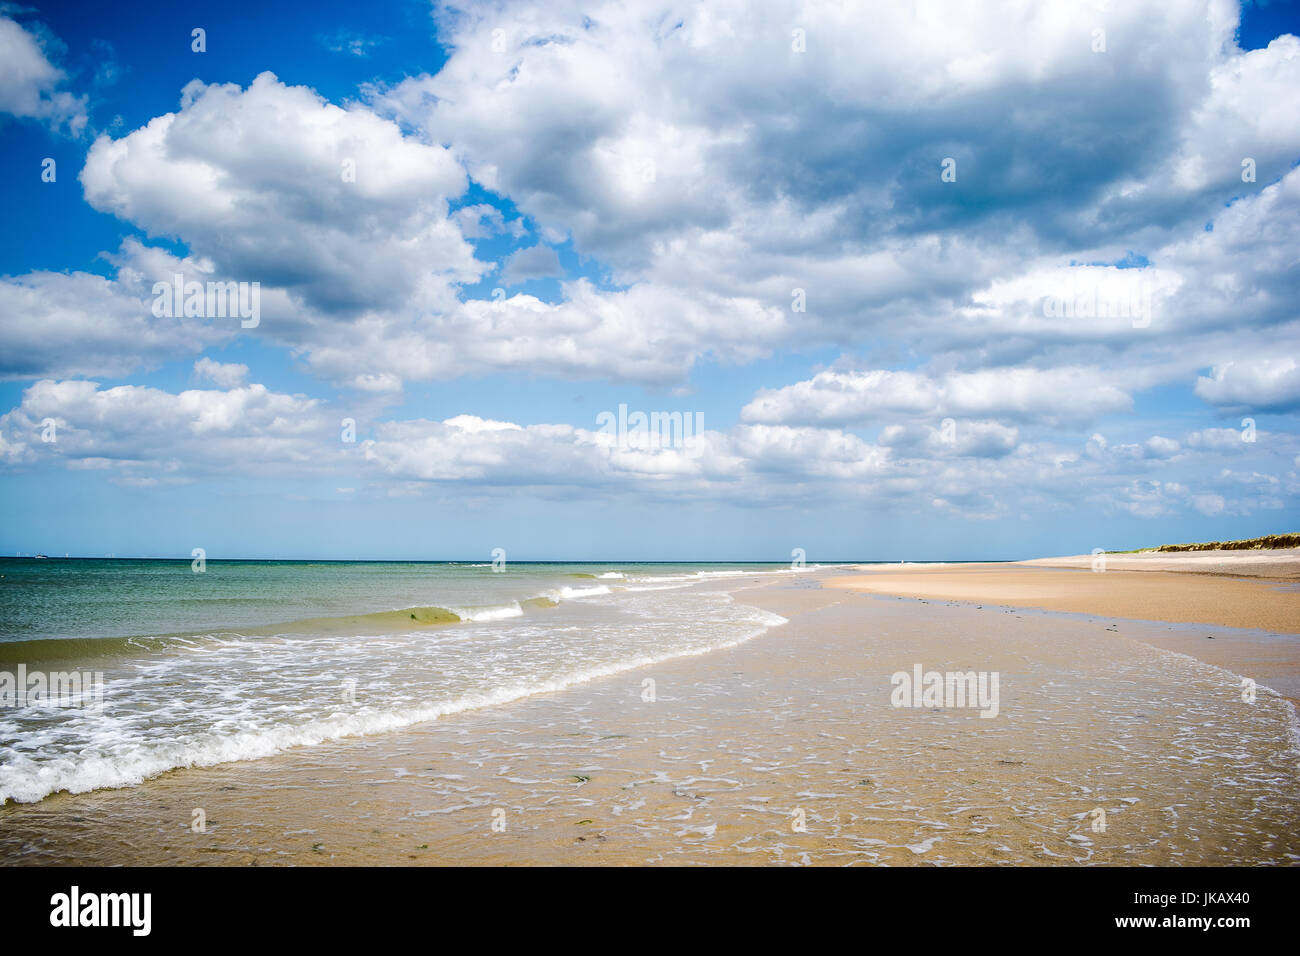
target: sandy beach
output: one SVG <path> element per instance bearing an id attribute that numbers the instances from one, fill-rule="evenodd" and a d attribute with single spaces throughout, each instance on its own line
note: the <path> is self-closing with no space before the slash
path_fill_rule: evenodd
<path id="1" fill-rule="evenodd" d="M 67 794 L 0 808 L 0 860 L 8 864 L 713 864 L 914 865 L 941 864 L 1293 864 L 1300 860 L 1300 807 L 1294 707 L 1263 678 L 1296 677 L 1294 594 L 1283 591 L 1265 618 L 1281 626 L 1271 631 L 1124 619 L 1131 606 L 1098 595 L 1150 586 L 1148 615 L 1178 605 L 1186 578 L 1171 572 L 1082 572 L 1044 567 L 818 571 L 799 576 L 738 578 L 726 584 L 734 600 L 781 615 L 789 621 L 735 647 L 611 675 L 554 693 L 452 715 L 397 732 L 334 741 L 258 760 L 171 771 L 131 788 Z M 991 719 L 969 706 L 894 706 L 892 680 L 915 669 L 999 674 L 1000 700 Z M 1247 604 L 1271 590 L 1268 581 L 1229 582 Z M 1241 676 L 1252 675 L 1262 686 L 1246 701 Z M 1071 604 L 1065 611 L 1020 607 L 1038 601 Z"/>
<path id="2" fill-rule="evenodd" d="M 1098 618 L 1165 622 L 1183 626 L 1145 629 L 1143 640 L 1261 680 L 1300 705 L 1300 641 L 1286 637 L 1300 633 L 1300 550 L 1105 555 L 1104 571 L 1094 571 L 1095 556 L 1085 555 L 996 564 L 865 565 L 860 572 L 829 579 L 827 587 L 916 598 L 1067 612 Z M 1217 625 L 1225 630 L 1216 633 L 1196 625 Z"/>
<path id="3" fill-rule="evenodd" d="M 840 577 L 828 583 L 832 587 L 921 598 L 984 602 L 1132 619 L 1221 625 L 1293 634 L 1300 633 L 1300 552 L 1290 551 L 1281 553 L 1219 552 L 1189 555 L 1105 556 L 1104 571 L 1093 571 L 1093 555 L 998 564 L 865 565 L 860 574 Z"/>

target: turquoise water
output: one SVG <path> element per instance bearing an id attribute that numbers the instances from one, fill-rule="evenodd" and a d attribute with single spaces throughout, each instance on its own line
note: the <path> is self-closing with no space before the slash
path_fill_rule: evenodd
<path id="1" fill-rule="evenodd" d="M 532 597 L 552 589 L 580 586 L 586 575 L 627 573 L 651 583 L 693 574 L 788 568 L 784 564 L 650 564 L 506 563 L 502 571 L 493 572 L 490 562 L 380 562 L 208 561 L 202 573 L 193 572 L 190 560 L 53 559 L 0 559 L 0 641 L 69 637 L 111 637 L 175 633 L 195 629 L 248 628 L 313 618 L 363 614 L 412 607 L 485 606 Z"/>
<path id="2" fill-rule="evenodd" d="M 0 706 L 0 800 L 34 801 L 56 791 L 129 786 L 169 769 L 256 758 L 345 736 L 385 732 L 470 709 L 492 706 L 662 661 L 735 645 L 785 621 L 735 599 L 728 585 L 809 570 L 774 564 L 580 564 L 510 563 L 497 571 L 489 562 L 437 563 L 211 561 L 197 574 L 189 561 L 12 559 L 0 561 L 0 688 L 43 677 L 52 688 L 60 675 L 83 674 L 85 687 L 62 696 L 11 693 Z"/>

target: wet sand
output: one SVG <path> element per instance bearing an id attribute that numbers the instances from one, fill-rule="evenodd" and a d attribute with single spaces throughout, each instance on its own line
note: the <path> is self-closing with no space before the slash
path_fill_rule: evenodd
<path id="1" fill-rule="evenodd" d="M 1127 619 L 1206 624 L 1300 634 L 1300 563 L 1293 565 L 1294 576 L 1240 576 L 1223 573 L 1185 573 L 1168 569 L 1136 570 L 1117 568 L 1109 558 L 1102 574 L 1083 568 L 1037 564 L 893 565 L 861 566 L 860 573 L 835 577 L 827 583 L 832 587 L 921 598 L 981 602 L 1106 616 Z"/>
<path id="2" fill-rule="evenodd" d="M 1164 622 L 1182 626 L 1143 629 L 1143 640 L 1252 677 L 1300 705 L 1300 608 L 1300 550 L 1107 555 L 1102 573 L 1093 571 L 1094 557 L 1087 555 L 1002 564 L 864 565 L 857 572 L 828 579 L 827 587 L 925 599 L 1068 612 L 1095 618 Z M 1222 631 L 1198 625 L 1217 625 Z"/>
<path id="3" fill-rule="evenodd" d="M 261 760 L 171 772 L 132 789 L 55 795 L 36 804 L 0 807 L 0 861 L 11 864 L 717 864 L 1293 864 L 1300 860 L 1300 786 L 1293 706 L 1264 687 L 1247 703 L 1236 673 L 1156 645 L 1169 626 L 880 596 L 819 586 L 838 576 L 821 572 L 792 580 L 728 583 L 737 600 L 779 613 L 790 621 L 736 648 L 605 677 L 567 690 L 441 719 L 400 732 L 345 740 Z M 1000 673 L 999 716 L 988 720 L 969 707 L 892 707 L 890 676 L 918 664 L 927 669 Z M 196 807 L 206 814 L 206 833 L 192 829 Z"/>

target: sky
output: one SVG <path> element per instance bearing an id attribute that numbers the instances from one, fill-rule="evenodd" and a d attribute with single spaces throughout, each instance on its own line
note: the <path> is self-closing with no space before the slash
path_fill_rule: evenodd
<path id="1" fill-rule="evenodd" d="M 1296 531 L 1300 475 L 1300 11 L 1292 4 L 1178 0 L 886 4 L 526 0 L 452 6 L 404 0 L 352 4 L 224 2 L 0 5 L 0 491 L 0 554 L 235 558 L 487 559 L 499 547 L 513 560 L 791 560 L 1004 560 Z M 246 313 L 170 306 L 173 278 L 243 292 Z M 679 414 L 692 433 L 639 429 L 637 413 Z"/>

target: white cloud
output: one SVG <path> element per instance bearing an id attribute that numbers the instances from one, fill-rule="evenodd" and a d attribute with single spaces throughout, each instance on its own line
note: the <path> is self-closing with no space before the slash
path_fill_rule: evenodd
<path id="1" fill-rule="evenodd" d="M 64 273 L 36 272 L 0 281 L 0 377 L 11 379 L 89 375 L 120 376 L 173 358 L 194 354 L 232 333 L 205 320 L 182 318 L 158 318 L 152 315 L 148 283 L 143 274 L 128 265 L 115 280 L 83 272 Z"/>
<path id="2" fill-rule="evenodd" d="M 210 382 L 223 389 L 237 388 L 246 382 L 249 370 L 247 365 L 235 363 L 220 363 L 205 357 L 194 364 L 194 374 L 196 379 Z"/>
<path id="3" fill-rule="evenodd" d="M 1270 186 L 1300 149 L 1298 41 L 1281 37 L 1266 50 L 1243 52 L 1235 46 L 1236 6 L 1215 0 L 1091 10 L 1085 5 L 955 4 L 878 10 L 870 17 L 833 4 L 722 3 L 680 10 L 663 0 L 624 3 L 518 3 L 438 14 L 452 57 L 436 76 L 415 77 L 373 96 L 374 105 L 451 147 L 480 182 L 507 195 L 543 229 L 612 265 L 615 282 L 773 309 L 763 346 L 848 348 L 884 339 L 966 370 L 996 366 L 1107 367 L 1123 392 L 1190 379 L 1243 322 L 1262 329 L 1294 321 L 1291 270 L 1282 251 L 1296 229 L 1294 173 L 1281 190 Z M 1081 289 L 1112 308 L 1111 315 L 1045 316 L 1044 300 L 1077 296 Z M 713 328 L 708 348 L 673 356 L 683 373 L 705 352 L 745 362 L 724 328 Z M 1255 185 L 1240 182 L 1240 151 L 1250 152 L 1266 171 Z M 1096 264 L 1123 259 L 1135 248 L 1156 264 L 1135 270 Z M 939 159 L 958 158 L 958 183 L 939 182 Z M 1099 17 L 1106 23 L 1107 51 L 1091 50 Z M 807 313 L 789 310 L 795 288 L 807 295 Z M 794 29 L 803 31 L 807 54 L 791 48 Z M 1211 174 L 1191 178 L 1179 172 L 1199 163 Z M 1113 314 L 1113 306 L 1145 308 L 1146 315 Z"/>
<path id="4" fill-rule="evenodd" d="M 464 236 L 471 239 L 486 238 L 508 232 L 517 238 L 525 234 L 526 230 L 521 217 L 507 223 L 501 210 L 489 204 L 476 204 L 462 207 L 454 212 L 452 216 Z"/>
<path id="5" fill-rule="evenodd" d="M 919 424 L 885 426 L 877 440 L 882 444 L 913 457 L 928 458 L 963 457 L 994 458 L 1002 457 L 1014 451 L 1019 442 L 1019 429 L 991 421 L 949 419 L 934 426 Z"/>
<path id="6" fill-rule="evenodd" d="M 1198 377 L 1195 387 L 1196 394 L 1212 404 L 1226 408 L 1244 410 L 1287 410 L 1300 407 L 1300 365 L 1294 357 L 1258 358 L 1253 361 L 1229 362 L 1214 369 L 1211 377 Z"/>
<path id="7" fill-rule="evenodd" d="M 191 81 L 182 92 L 181 107 L 116 140 L 103 135 L 91 146 L 81 177 L 87 199 L 93 207 L 134 223 L 155 236 L 179 237 L 224 276 L 287 290 L 294 300 L 318 314 L 351 317 L 371 309 L 445 306 L 454 301 L 450 283 L 476 280 L 484 269 L 448 214 L 448 200 L 466 189 L 465 174 L 447 150 L 405 138 L 397 126 L 360 107 L 339 108 L 307 88 L 284 86 L 272 73 L 262 73 L 248 88 Z"/>
<path id="8" fill-rule="evenodd" d="M 61 89 L 67 78 L 65 72 L 50 61 L 49 51 L 57 42 L 38 27 L 26 28 L 11 18 L 0 14 L 0 112 L 6 112 L 18 117 L 38 119 L 48 123 L 56 132 L 64 129 L 74 136 L 79 136 L 87 124 L 86 97 Z"/>
<path id="9" fill-rule="evenodd" d="M 1194 509 L 1201 514 L 1210 517 L 1222 514 L 1225 507 L 1225 499 L 1220 495 L 1214 494 L 1192 495 L 1191 502 Z"/>
<path id="10" fill-rule="evenodd" d="M 547 497 L 641 495 L 666 500 L 703 500 L 791 505 L 810 498 L 900 509 L 941 509 L 978 520 L 1004 515 L 1010 507 L 1093 507 L 1149 518 L 1205 509 L 1217 494 L 1229 514 L 1279 507 L 1289 487 L 1268 470 L 1238 471 L 1213 467 L 1224 453 L 1217 448 L 1189 451 L 1194 442 L 1153 436 L 1145 442 L 1110 443 L 1095 435 L 1085 455 L 1050 443 L 1022 441 L 1017 431 L 994 422 L 958 422 L 951 441 L 939 430 L 907 425 L 885 429 L 877 443 L 835 428 L 758 424 L 706 431 L 686 443 L 653 443 L 644 434 L 620 437 L 606 429 L 562 424 L 525 425 L 464 414 L 441 421 L 362 418 L 368 423 L 358 443 L 341 442 L 341 412 L 316 398 L 276 393 L 259 384 L 173 393 L 133 385 L 105 389 L 92 381 L 42 381 L 26 389 L 21 405 L 0 418 L 0 460 L 13 469 L 58 464 L 133 486 L 188 481 L 205 476 L 350 478 L 349 486 L 380 494 L 414 494 L 435 485 L 476 497 L 529 493 Z M 1286 473 L 1298 450 L 1295 436 L 1268 435 L 1268 464 Z M 42 430 L 52 419 L 58 440 L 42 441 Z M 1175 480 L 1166 469 L 1176 459 L 1186 477 Z"/>
<path id="11" fill-rule="evenodd" d="M 186 480 L 202 474 L 302 474 L 335 465 L 343 453 L 335 420 L 324 415 L 320 402 L 305 397 L 273 393 L 260 384 L 226 390 L 189 390 L 174 394 L 155 388 L 128 385 L 102 389 L 97 382 L 42 380 L 25 389 L 21 405 L 0 417 L 0 433 L 8 436 L 11 463 L 62 462 L 73 468 L 108 471 L 117 481 Z M 41 437 L 48 419 L 55 423 L 55 441 L 46 441 Z"/>
<path id="12" fill-rule="evenodd" d="M 740 501 L 798 501 L 810 494 L 989 518 L 1023 506 L 1089 505 L 1132 515 L 1235 514 L 1286 500 L 1296 443 L 1282 431 L 1242 433 L 1151 411 L 1139 395 L 1160 386 L 1202 399 L 1211 420 L 1300 408 L 1297 248 L 1300 244 L 1300 142 L 1300 41 L 1288 37 L 1246 54 L 1234 46 L 1235 6 L 1216 0 L 1114 5 L 958 3 L 862 10 L 837 4 L 602 2 L 504 3 L 436 14 L 451 55 L 444 69 L 340 107 L 264 72 L 247 87 L 190 82 L 176 111 L 91 146 L 81 178 L 87 201 L 155 237 L 122 244 L 112 277 L 44 272 L 0 279 L 0 374 L 12 378 L 118 377 L 177 358 L 194 362 L 195 380 L 217 386 L 179 393 L 41 380 L 0 427 L 0 458 L 25 467 L 53 460 L 139 484 L 230 470 L 243 447 L 285 473 L 356 469 L 336 486 L 403 494 L 434 484 L 566 494 L 661 493 Z M 718 380 L 691 380 L 700 365 L 840 357 L 829 371 L 786 373 L 742 408 L 738 426 L 706 433 L 697 454 L 610 447 L 601 432 L 569 423 L 519 425 L 458 414 L 444 421 L 378 420 L 358 446 L 341 447 L 330 403 L 247 385 L 248 368 L 198 355 L 239 333 L 289 348 L 309 371 L 379 406 L 410 382 L 517 373 L 703 391 Z M 262 283 L 260 327 L 152 317 L 149 288 L 178 269 L 194 277 Z M 32 35 L 0 32 L 0 43 L 34 43 L 41 59 L 0 60 L 0 106 L 72 128 L 62 77 Z M 527 295 L 465 300 L 464 288 L 559 275 L 559 302 Z M 530 234 L 529 246 L 496 263 L 477 260 L 472 239 L 488 250 Z M 52 446 L 31 437 L 45 416 L 67 422 L 67 438 Z M 554 247 L 572 248 L 593 278 L 563 276 Z M 469 175 L 503 199 L 467 205 Z M 939 159 L 957 158 L 957 183 L 939 181 Z M 1107 52 L 1090 49 L 1099 16 L 1107 27 Z M 1258 182 L 1241 181 L 1243 156 L 1257 162 Z M 808 52 L 791 49 L 793 30 L 803 30 Z"/>
<path id="13" fill-rule="evenodd" d="M 1248 450 L 1250 443 L 1244 440 L 1245 432 L 1230 428 L 1208 428 L 1189 433 L 1185 438 L 1186 445 L 1193 448 L 1212 450 L 1227 453 L 1241 453 Z M 1256 434 L 1257 440 L 1260 435 Z"/>
<path id="14" fill-rule="evenodd" d="M 179 108 L 120 138 L 96 140 L 81 176 L 88 201 L 157 235 L 182 239 L 209 274 L 264 284 L 263 335 L 294 348 L 316 374 L 364 391 L 396 393 L 404 380 L 511 371 L 663 384 L 682 383 L 702 357 L 741 363 L 784 349 L 889 340 L 895 348 L 919 349 L 954 374 L 1031 364 L 1030 378 L 1104 366 L 1109 381 L 1088 388 L 1078 417 L 1120 407 L 1134 390 L 1189 379 L 1245 312 L 1259 328 L 1293 320 L 1285 243 L 1295 228 L 1300 176 L 1251 188 L 1225 211 L 1227 179 L 1182 182 L 1160 163 L 1249 139 L 1261 159 L 1300 147 L 1290 99 L 1296 43 L 1243 54 L 1230 42 L 1236 15 L 1228 5 L 1184 2 L 1151 19 L 1138 6 L 1107 12 L 1108 53 L 1091 52 L 1094 14 L 1073 8 L 1038 14 L 1012 4 L 954 5 L 940 16 L 892 9 L 870 19 L 821 3 L 800 10 L 726 2 L 679 13 L 659 0 L 629 4 L 512 4 L 438 15 L 453 56 L 437 76 L 416 77 L 343 109 L 265 72 L 249 86 L 188 84 Z M 459 301 L 458 286 L 487 274 L 467 240 L 524 229 L 484 202 L 448 212 L 468 184 L 462 164 L 536 220 L 550 244 L 572 235 L 580 251 L 612 266 L 620 292 L 569 279 L 563 302 L 549 306 L 518 297 L 486 317 L 483 303 Z M 1151 296 L 1157 318 L 1145 333 L 1123 317 L 1044 316 L 1044 299 L 1070 296 L 1081 283 L 1104 300 L 1137 282 Z M 538 243 L 503 263 L 504 282 L 557 273 L 553 249 Z M 1132 245 L 1150 252 L 1157 266 L 1132 270 L 1063 264 L 1117 256 Z M 959 190 L 938 182 L 937 158 L 959 157 Z M 1014 408 L 1015 415 L 1064 420 L 1059 409 Z M 1001 405 L 975 402 L 967 414 L 999 416 Z M 790 48 L 793 28 L 806 32 L 808 54 Z M 807 294 L 807 313 L 790 310 L 794 288 Z M 493 51 L 497 29 L 506 31 L 506 52 Z M 1271 102 L 1267 124 L 1251 103 Z M 402 118 L 410 134 L 374 111 Z"/>
<path id="15" fill-rule="evenodd" d="M 1030 368 L 1010 368 L 934 376 L 923 373 L 880 370 L 842 372 L 831 370 L 818 373 L 812 379 L 774 390 L 764 390 L 741 411 L 742 419 L 749 422 L 837 425 L 887 421 L 895 417 L 996 416 L 1027 420 L 1085 420 L 1105 413 L 1129 410 L 1131 399 L 1098 369 L 1061 368 L 1042 371 Z"/>
<path id="16" fill-rule="evenodd" d="M 766 355 L 778 340 L 783 320 L 779 312 L 751 301 L 685 294 L 659 286 L 639 285 L 625 291 L 605 292 L 584 279 L 562 283 L 563 300 L 555 305 L 521 293 L 499 300 L 470 300 L 449 312 L 396 326 L 378 318 L 341 329 L 319 329 L 307 361 L 319 375 L 357 386 L 358 375 L 381 369 L 395 388 L 403 379 L 440 379 L 502 371 L 526 370 L 569 379 L 609 379 L 654 384 L 678 383 L 695 360 L 712 353 L 736 362 Z"/>
<path id="17" fill-rule="evenodd" d="M 1168 459 L 1179 453 L 1181 449 L 1180 443 L 1176 440 L 1160 436 L 1153 436 L 1144 443 L 1144 449 L 1148 457 L 1159 459 Z"/>
<path id="18" fill-rule="evenodd" d="M 510 285 L 515 285 L 531 279 L 563 276 L 564 272 L 557 253 L 553 248 L 539 244 L 534 246 L 519 250 L 507 257 L 503 265 L 501 275 L 502 281 Z"/>

